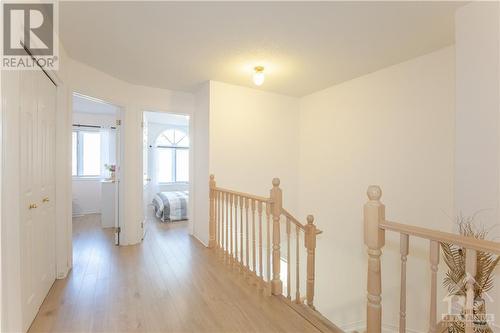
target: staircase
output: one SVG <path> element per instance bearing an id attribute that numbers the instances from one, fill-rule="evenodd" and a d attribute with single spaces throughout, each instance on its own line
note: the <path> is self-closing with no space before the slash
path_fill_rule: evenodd
<path id="1" fill-rule="evenodd" d="M 211 174 L 209 183 L 210 193 L 209 245 L 230 268 L 243 274 L 249 283 L 267 295 L 277 297 L 323 332 L 343 332 L 316 311 L 314 305 L 315 279 L 315 255 L 317 236 L 322 233 L 316 226 L 312 215 L 307 216 L 307 222 L 303 224 L 283 207 L 282 192 L 279 178 L 273 179 L 269 197 L 264 197 L 223 188 L 217 187 L 215 177 Z"/>
<path id="2" fill-rule="evenodd" d="M 306 223 L 302 223 L 283 207 L 283 196 L 278 177 L 273 179 L 269 197 L 263 197 L 218 187 L 215 178 L 212 174 L 209 181 L 210 192 L 209 245 L 230 268 L 245 276 L 248 283 L 267 295 L 279 298 L 322 332 L 344 332 L 320 314 L 316 309 L 314 304 L 315 286 L 316 244 L 318 235 L 323 232 L 316 227 L 312 214 L 307 216 Z M 364 206 L 364 239 L 368 255 L 367 287 L 366 325 L 368 333 L 382 333 L 382 283 L 381 260 L 386 231 L 400 233 L 401 280 L 399 323 L 399 333 L 406 333 L 406 274 L 410 237 L 422 238 L 429 241 L 429 260 L 431 289 L 429 295 L 428 332 L 443 332 L 447 324 L 437 313 L 437 274 L 440 257 L 440 247 L 443 242 L 462 247 L 466 254 L 466 299 L 465 306 L 466 320 L 465 333 L 474 333 L 474 286 L 478 256 L 479 252 L 500 255 L 500 243 L 463 236 L 389 221 L 385 219 L 385 207 L 381 202 L 382 190 L 377 186 L 370 186 L 367 191 L 368 201 Z"/>

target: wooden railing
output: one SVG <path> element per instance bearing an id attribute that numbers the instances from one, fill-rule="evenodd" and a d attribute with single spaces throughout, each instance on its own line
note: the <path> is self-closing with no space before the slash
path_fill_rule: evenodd
<path id="1" fill-rule="evenodd" d="M 367 191 L 369 200 L 364 206 L 364 240 L 368 250 L 367 317 L 367 333 L 380 333 L 382 328 L 382 307 L 381 300 L 382 276 L 380 259 L 385 242 L 385 231 L 393 231 L 400 234 L 401 276 L 400 309 L 399 332 L 406 332 L 406 265 L 409 248 L 410 236 L 429 240 L 429 258 L 431 273 L 431 284 L 429 308 L 429 332 L 437 332 L 439 320 L 437 313 L 437 274 L 440 255 L 440 243 L 447 243 L 457 245 L 466 249 L 466 262 L 465 267 L 467 279 L 466 284 L 466 300 L 465 304 L 466 320 L 465 333 L 473 333 L 474 278 L 476 274 L 477 251 L 500 255 L 500 243 L 472 238 L 434 230 L 387 221 L 385 217 L 385 207 L 380 200 L 382 192 L 379 186 L 370 186 Z"/>
<path id="2" fill-rule="evenodd" d="M 251 281 L 270 295 L 283 295 L 290 303 L 304 304 L 314 310 L 315 261 L 316 237 L 322 232 L 317 229 L 312 215 L 307 216 L 307 223 L 303 224 L 283 208 L 283 196 L 278 177 L 273 179 L 269 197 L 264 197 L 223 188 L 217 187 L 215 177 L 211 174 L 209 182 L 210 194 L 209 237 L 209 248 L 214 249 L 229 266 L 245 275 Z M 305 258 L 306 264 L 306 277 L 305 282 L 306 288 L 305 299 L 301 297 L 301 258 Z M 281 265 L 282 261 L 286 262 L 286 279 L 281 280 Z M 282 224 L 284 224 L 286 251 L 282 251 Z M 301 239 L 304 246 L 300 247 Z M 282 290 L 285 283 L 286 289 Z M 294 297 L 292 301 L 292 290 Z"/>

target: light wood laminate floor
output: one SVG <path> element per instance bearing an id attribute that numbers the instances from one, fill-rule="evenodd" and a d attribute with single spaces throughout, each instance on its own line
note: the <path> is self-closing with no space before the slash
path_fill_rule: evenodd
<path id="1" fill-rule="evenodd" d="M 230 271 L 216 256 L 188 234 L 186 222 L 174 223 L 160 223 L 154 218 L 147 225 L 146 237 L 141 245 L 118 247 L 113 245 L 112 232 L 100 229 L 100 215 L 90 215 L 74 219 L 73 227 L 74 267 L 66 279 L 56 281 L 49 293 L 31 327 L 29 332 L 318 332 L 315 328 L 290 308 L 274 297 L 262 295 L 257 288 L 249 285 L 239 273 Z"/>

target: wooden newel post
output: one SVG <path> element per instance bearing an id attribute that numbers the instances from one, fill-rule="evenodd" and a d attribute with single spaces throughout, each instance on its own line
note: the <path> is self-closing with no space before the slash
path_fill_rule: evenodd
<path id="1" fill-rule="evenodd" d="M 316 241 L 317 229 L 315 224 L 314 226 L 314 219 L 313 215 L 307 215 L 307 224 L 305 227 L 305 246 L 307 250 L 307 277 L 306 302 L 309 307 L 314 308 L 313 302 L 314 298 L 315 272 L 315 255 Z"/>
<path id="2" fill-rule="evenodd" d="M 382 192 L 379 186 L 373 185 L 368 187 L 367 193 L 369 200 L 364 206 L 364 240 L 368 250 L 368 258 L 367 293 L 367 332 L 374 333 L 380 333 L 382 325 L 381 285 L 381 261 L 380 263 L 381 250 L 385 244 L 385 231 L 379 227 L 379 224 L 385 220 L 385 207 L 380 201 Z"/>
<path id="3" fill-rule="evenodd" d="M 270 192 L 271 206 L 271 210 L 273 222 L 272 247 L 272 272 L 271 291 L 273 295 L 282 295 L 282 282 L 280 278 L 280 219 L 282 208 L 282 190 L 279 188 L 280 182 L 279 178 L 273 178 L 272 183 L 273 187 Z"/>
<path id="4" fill-rule="evenodd" d="M 215 177 L 212 173 L 210 176 L 209 185 L 209 248 L 214 248 L 216 244 L 215 243 L 216 226 L 215 223 L 215 192 L 216 184 Z"/>

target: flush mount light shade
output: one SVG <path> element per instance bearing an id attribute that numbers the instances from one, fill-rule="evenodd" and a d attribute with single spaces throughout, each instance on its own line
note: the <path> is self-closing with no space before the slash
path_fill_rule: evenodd
<path id="1" fill-rule="evenodd" d="M 253 80 L 254 84 L 258 86 L 261 86 L 264 82 L 265 78 L 264 71 L 264 67 L 262 66 L 256 66 L 254 69 Z"/>

